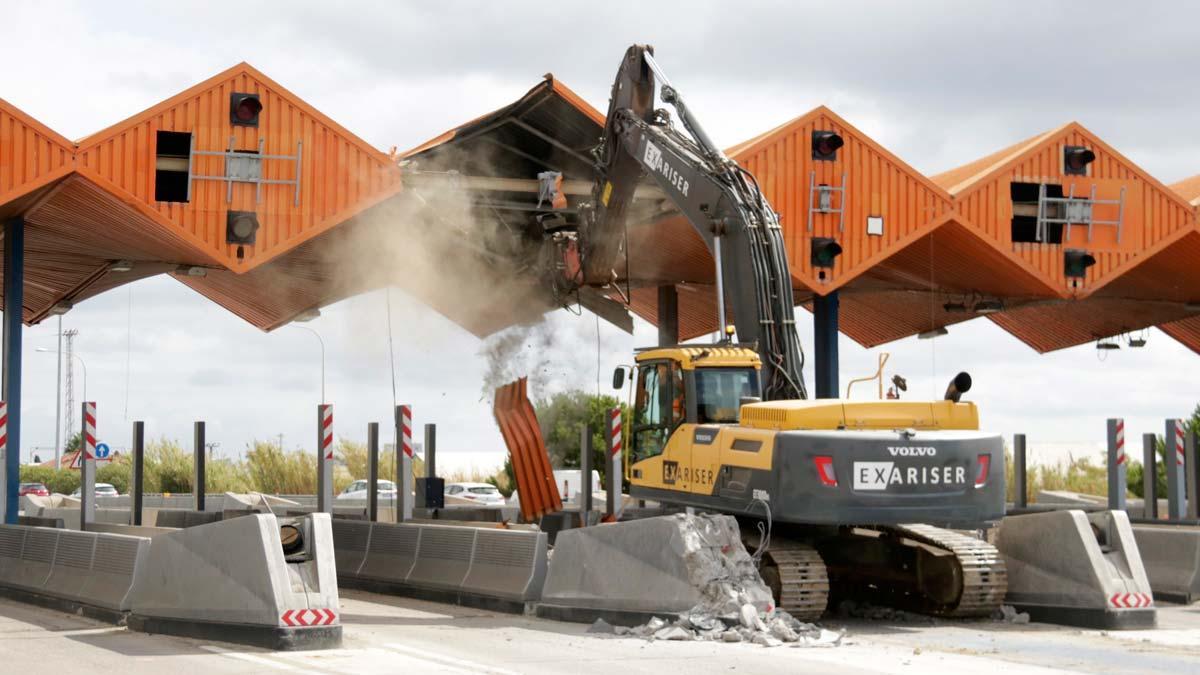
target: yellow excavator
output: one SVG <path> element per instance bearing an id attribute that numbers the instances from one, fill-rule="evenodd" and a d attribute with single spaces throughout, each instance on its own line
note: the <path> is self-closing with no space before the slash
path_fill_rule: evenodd
<path id="1" fill-rule="evenodd" d="M 596 176 L 592 196 L 574 228 L 558 228 L 547 241 L 555 287 L 562 293 L 610 282 L 621 256 L 626 211 L 638 183 L 650 176 L 706 241 L 716 263 L 718 317 L 734 317 L 716 344 L 660 346 L 636 354 L 633 413 L 626 466 L 633 496 L 665 504 L 739 516 L 748 545 L 762 558 L 761 570 L 780 607 L 805 620 L 820 616 L 832 597 L 861 600 L 944 616 L 986 616 L 999 607 L 1007 587 L 1003 559 L 995 548 L 970 533 L 1003 517 L 1005 492 L 1003 442 L 999 435 L 980 432 L 976 406 L 959 399 L 971 387 L 970 376 L 960 372 L 941 401 L 808 400 L 802 373 L 804 356 L 795 329 L 791 279 L 779 222 L 752 175 L 727 157 L 711 142 L 655 61 L 651 47 L 636 45 L 627 51 L 614 84 L 604 135 L 596 151 Z M 687 133 L 676 129 L 667 111 L 654 109 L 656 80 L 662 101 L 671 105 Z M 625 370 L 617 369 L 613 387 L 622 388 Z"/>

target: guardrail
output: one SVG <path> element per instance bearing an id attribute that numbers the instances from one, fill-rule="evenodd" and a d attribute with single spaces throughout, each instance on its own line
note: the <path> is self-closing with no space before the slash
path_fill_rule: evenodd
<path id="1" fill-rule="evenodd" d="M 15 525 L 0 526 L 0 582 L 6 590 L 24 600 L 60 607 L 65 603 L 70 610 L 80 609 L 87 615 L 111 621 L 119 621 L 125 612 L 131 610 L 130 593 L 137 573 L 143 566 L 149 551 L 150 539 L 143 537 Z"/>
<path id="2" fill-rule="evenodd" d="M 524 612 L 525 604 L 540 599 L 546 575 L 548 540 L 544 532 L 408 523 L 375 523 L 335 518 L 332 522 L 334 546 L 339 583 L 351 587 L 517 613 Z"/>

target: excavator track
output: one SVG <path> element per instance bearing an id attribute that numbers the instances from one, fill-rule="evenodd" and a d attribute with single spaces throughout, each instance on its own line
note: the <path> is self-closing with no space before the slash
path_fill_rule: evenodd
<path id="1" fill-rule="evenodd" d="M 764 579 L 775 595 L 779 607 L 800 621 L 814 621 L 822 615 L 828 604 L 830 588 L 828 573 L 825 564 L 817 550 L 810 546 L 792 541 L 773 541 L 763 557 L 761 572 Z"/>
<path id="2" fill-rule="evenodd" d="M 927 607 L 928 613 L 950 617 L 988 617 L 1001 606 L 1007 590 L 1007 573 L 1004 558 L 995 547 L 982 540 L 950 530 L 922 524 L 904 524 L 881 529 L 925 545 L 942 549 L 953 554 L 958 564 L 961 591 L 957 593 L 958 599 L 954 604 L 940 603 Z"/>
<path id="3" fill-rule="evenodd" d="M 945 617 L 988 617 L 1001 606 L 1007 589 L 1007 574 L 1004 559 L 997 549 L 986 542 L 958 532 L 922 524 L 902 524 L 847 529 L 842 535 L 820 542 L 820 551 L 827 562 L 835 598 L 859 600 L 919 613 Z"/>

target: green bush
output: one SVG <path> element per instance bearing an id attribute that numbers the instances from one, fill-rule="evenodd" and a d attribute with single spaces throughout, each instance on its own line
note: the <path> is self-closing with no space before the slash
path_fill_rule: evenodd
<path id="1" fill-rule="evenodd" d="M 99 466 L 96 471 L 95 482 L 100 483 L 109 483 L 122 495 L 130 493 L 132 466 L 130 458 L 123 456 L 118 456 L 111 461 Z"/>
<path id="2" fill-rule="evenodd" d="M 39 482 L 45 485 L 51 493 L 70 494 L 80 485 L 80 472 L 68 469 L 62 469 L 56 470 L 51 467 L 45 467 L 33 465 L 23 465 L 20 470 L 20 482 Z"/>
<path id="3" fill-rule="evenodd" d="M 158 493 L 189 493 L 192 489 L 193 457 L 184 451 L 177 441 L 160 438 L 158 441 L 147 441 L 144 458 L 144 470 L 145 476 L 143 488 L 145 492 Z"/>
<path id="4" fill-rule="evenodd" d="M 252 447 L 248 449 L 244 465 L 249 484 L 254 486 L 257 491 L 270 494 L 316 494 L 316 485 L 317 458 L 315 453 L 301 450 L 286 452 L 277 444 L 267 442 L 255 441 Z"/>

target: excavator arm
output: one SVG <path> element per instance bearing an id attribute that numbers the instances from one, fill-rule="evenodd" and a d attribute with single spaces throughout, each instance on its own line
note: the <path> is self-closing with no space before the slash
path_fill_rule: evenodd
<path id="1" fill-rule="evenodd" d="M 579 233 L 580 276 L 585 280 L 609 280 L 620 255 L 627 214 L 636 186 L 648 174 L 703 238 L 716 260 L 720 327 L 731 313 L 739 342 L 755 344 L 763 362 L 763 392 L 765 400 L 807 399 L 802 373 L 804 357 L 794 325 L 794 301 L 785 247 L 777 215 L 763 196 L 755 178 L 714 145 L 653 59 L 653 48 L 637 44 L 627 51 L 614 83 L 604 135 L 596 150 L 595 181 L 591 202 L 582 212 Z M 671 105 L 687 133 L 676 130 L 667 111 L 653 109 L 655 84 L 661 85 L 661 100 Z"/>

